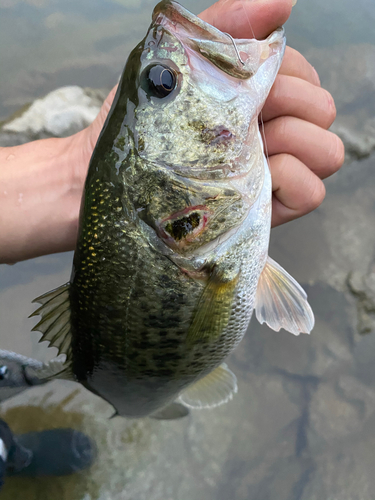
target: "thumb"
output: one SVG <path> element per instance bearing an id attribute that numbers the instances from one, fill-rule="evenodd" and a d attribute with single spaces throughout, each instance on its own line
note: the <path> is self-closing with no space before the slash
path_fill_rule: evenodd
<path id="1" fill-rule="evenodd" d="M 291 12 L 292 6 L 295 2 L 292 0 L 220 0 L 198 15 L 200 18 L 224 32 L 228 32 L 235 38 L 254 38 L 261 39 L 265 38 L 278 27 L 285 23 L 289 17 Z"/>

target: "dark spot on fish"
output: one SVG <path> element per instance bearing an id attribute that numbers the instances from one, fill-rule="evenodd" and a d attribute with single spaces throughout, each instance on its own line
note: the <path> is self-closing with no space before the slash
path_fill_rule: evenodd
<path id="1" fill-rule="evenodd" d="M 138 137 L 138 143 L 137 147 L 139 152 L 142 152 L 144 150 L 145 142 L 144 144 L 144 140 L 141 136 L 139 139 Z"/>
<path id="2" fill-rule="evenodd" d="M 120 137 L 117 141 L 115 146 L 122 151 L 124 151 L 125 145 L 125 139 L 124 137 Z"/>
<path id="3" fill-rule="evenodd" d="M 139 350 L 141 351 L 150 349 L 152 346 L 153 345 L 148 342 L 143 341 L 139 342 L 135 342 L 133 343 L 133 347 L 135 350 Z"/>
<path id="4" fill-rule="evenodd" d="M 179 241 L 185 237 L 190 233 L 197 227 L 199 226 L 200 216 L 198 212 L 194 212 L 188 216 L 183 217 L 176 220 L 168 222 L 165 227 L 165 231 L 177 241 Z"/>
<path id="5" fill-rule="evenodd" d="M 180 344 L 180 340 L 171 338 L 164 338 L 166 339 L 161 339 L 160 346 L 163 348 L 167 348 L 176 349 L 178 348 Z"/>

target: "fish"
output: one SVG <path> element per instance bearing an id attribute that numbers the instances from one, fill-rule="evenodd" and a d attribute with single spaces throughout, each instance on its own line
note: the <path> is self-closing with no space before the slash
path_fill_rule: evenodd
<path id="1" fill-rule="evenodd" d="M 258 320 L 277 331 L 283 328 L 296 335 L 310 332 L 314 324 L 314 316 L 303 289 L 286 271 L 268 256 L 272 197 L 271 176 L 257 119 L 279 70 L 285 49 L 285 29 L 279 28 L 264 40 L 236 39 L 203 21 L 173 0 L 164 0 L 155 7 L 148 33 L 129 55 L 114 101 L 91 158 L 81 206 L 79 232 L 70 282 L 34 300 L 41 305 L 31 316 L 40 315 L 41 319 L 33 329 L 42 333 L 41 341 L 47 341 L 65 355 L 64 362 L 54 363 L 50 373 L 46 365 L 41 372 L 31 367 L 31 375 L 41 379 L 64 378 L 76 381 L 111 404 L 117 415 L 130 418 L 150 417 L 168 419 L 186 416 L 190 409 L 214 408 L 228 402 L 237 391 L 237 379 L 224 361 L 245 335 L 254 309 Z"/>

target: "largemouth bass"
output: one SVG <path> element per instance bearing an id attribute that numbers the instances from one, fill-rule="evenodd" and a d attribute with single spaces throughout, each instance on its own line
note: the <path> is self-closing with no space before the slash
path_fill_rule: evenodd
<path id="1" fill-rule="evenodd" d="M 277 331 L 282 327 L 295 334 L 311 332 L 314 319 L 304 291 L 285 271 L 268 257 L 271 214 L 271 178 L 258 125 L 258 116 L 280 67 L 285 47 L 284 31 L 281 27 L 264 40 L 236 40 L 199 19 L 174 1 L 163 1 L 156 6 L 149 31 L 128 57 L 114 102 L 91 159 L 81 209 L 79 235 L 70 282 L 36 299 L 42 305 L 34 314 L 43 316 L 34 329 L 43 332 L 42 338 L 66 354 L 66 361 L 56 373 L 40 372 L 39 377 L 71 378 L 111 403 L 121 416 L 172 418 L 186 414 L 186 407 L 203 408 L 215 407 L 229 400 L 237 390 L 236 377 L 223 362 L 244 336 L 254 308 L 258 319 Z"/>

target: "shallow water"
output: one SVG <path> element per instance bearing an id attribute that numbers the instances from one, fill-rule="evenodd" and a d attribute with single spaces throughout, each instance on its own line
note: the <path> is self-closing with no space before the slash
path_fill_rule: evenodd
<path id="1" fill-rule="evenodd" d="M 0 413 L 16 432 L 64 426 L 83 430 L 97 442 L 99 457 L 90 471 L 62 479 L 8 479 L 2 494 L 3 499 L 89 500 L 93 499 L 204 500 L 374 500 L 375 390 L 375 259 L 375 154 L 369 150 L 362 161 L 348 161 L 345 167 L 326 182 L 327 198 L 321 207 L 309 216 L 273 230 L 270 254 L 306 287 L 316 318 L 316 327 L 310 336 L 296 338 L 285 332 L 274 333 L 253 320 L 243 342 L 228 361 L 239 380 L 239 394 L 228 404 L 213 411 L 195 411 L 183 421 L 163 422 L 146 419 L 134 422 L 119 417 L 109 420 L 111 407 L 75 384 L 61 381 L 32 389 L 2 404 Z M 60 0 L 0 0 L 0 118 L 60 85 L 73 84 L 108 89 L 115 83 L 130 49 L 138 42 L 149 24 L 153 2 L 91 0 L 72 1 Z M 308 56 L 321 75 L 322 82 L 337 99 L 339 125 L 366 142 L 375 112 L 375 49 L 373 37 L 375 6 L 373 0 L 299 1 L 287 26 L 288 42 Z M 53 357 L 56 351 L 36 342 L 38 335 L 29 333 L 35 321 L 26 318 L 33 311 L 32 298 L 70 279 L 71 253 L 0 267 L 0 317 L 1 347 L 43 360 Z M 210 2 L 189 1 L 183 5 L 195 12 L 206 7 Z"/>

